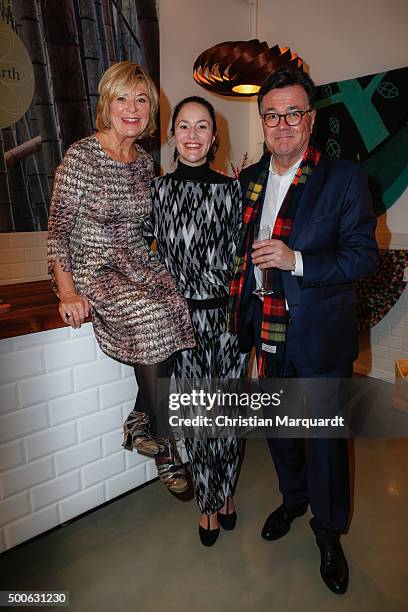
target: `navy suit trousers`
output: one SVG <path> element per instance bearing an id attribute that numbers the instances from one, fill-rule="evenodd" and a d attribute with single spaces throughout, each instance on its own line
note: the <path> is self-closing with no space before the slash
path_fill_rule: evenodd
<path id="1" fill-rule="evenodd" d="M 338 438 L 310 438 L 306 441 L 302 438 L 268 438 L 268 444 L 278 477 L 280 490 L 283 496 L 283 503 L 289 510 L 309 503 L 313 516 L 310 524 L 318 540 L 336 539 L 347 528 L 350 510 L 349 469 L 347 440 Z M 295 327 L 288 316 L 288 321 L 285 354 L 284 377 L 313 378 L 350 378 L 352 374 L 352 363 L 338 370 L 316 375 L 300 351 Z M 247 306 L 247 323 L 251 322 L 256 351 L 260 352 L 260 339 L 262 315 L 262 301 L 255 295 Z"/>

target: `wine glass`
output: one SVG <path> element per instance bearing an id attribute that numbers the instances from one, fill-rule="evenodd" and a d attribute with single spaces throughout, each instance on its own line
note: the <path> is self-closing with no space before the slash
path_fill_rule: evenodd
<path id="1" fill-rule="evenodd" d="M 260 224 L 256 224 L 254 230 L 254 242 L 270 239 L 272 233 L 272 229 L 270 225 Z M 267 282 L 266 273 L 266 269 L 261 269 L 261 286 L 253 291 L 254 294 L 262 298 L 267 295 L 273 295 L 273 290 L 266 287 L 266 280 Z"/>

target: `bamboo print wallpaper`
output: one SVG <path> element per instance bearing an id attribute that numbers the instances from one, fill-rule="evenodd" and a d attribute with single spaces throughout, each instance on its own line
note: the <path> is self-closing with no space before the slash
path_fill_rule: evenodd
<path id="1" fill-rule="evenodd" d="M 46 230 L 54 172 L 70 144 L 92 133 L 95 125 L 98 83 L 104 71 L 115 62 L 125 60 L 141 63 L 148 71 L 159 87 L 159 31 L 156 0 L 0 0 L 0 17 L 11 26 L 27 48 L 33 64 L 35 83 L 33 100 L 26 114 L 13 125 L 1 130 L 0 147 L 0 232 Z M 141 144 L 159 161 L 159 144 L 157 138 Z"/>

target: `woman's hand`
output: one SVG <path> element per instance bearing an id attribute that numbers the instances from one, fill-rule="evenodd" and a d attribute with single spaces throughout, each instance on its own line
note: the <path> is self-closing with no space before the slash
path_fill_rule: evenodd
<path id="1" fill-rule="evenodd" d="M 59 312 L 63 322 L 69 325 L 73 328 L 80 328 L 85 319 L 89 314 L 90 308 L 88 300 L 84 296 L 77 294 L 71 272 L 62 270 L 61 264 L 57 256 L 54 264 L 54 271 L 60 299 Z"/>
<path id="2" fill-rule="evenodd" d="M 73 291 L 72 293 L 61 295 L 61 300 L 59 306 L 59 312 L 62 320 L 73 328 L 80 328 L 85 319 L 89 316 L 89 309 L 90 311 L 89 303 L 86 297 L 80 295 Z"/>

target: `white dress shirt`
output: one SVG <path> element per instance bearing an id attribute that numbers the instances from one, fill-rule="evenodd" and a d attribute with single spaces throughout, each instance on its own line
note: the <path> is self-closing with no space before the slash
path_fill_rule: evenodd
<path id="1" fill-rule="evenodd" d="M 265 196 L 260 223 L 263 225 L 268 225 L 273 229 L 279 210 L 290 186 L 294 178 L 296 172 L 302 160 L 302 157 L 291 167 L 285 173 L 281 175 L 274 171 L 273 166 L 273 157 L 271 157 Z M 292 274 L 298 276 L 303 276 L 303 259 L 300 251 L 294 251 L 296 261 L 295 268 Z M 262 281 L 262 271 L 255 265 L 254 270 L 256 284 L 256 288 L 261 287 Z"/>

